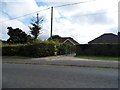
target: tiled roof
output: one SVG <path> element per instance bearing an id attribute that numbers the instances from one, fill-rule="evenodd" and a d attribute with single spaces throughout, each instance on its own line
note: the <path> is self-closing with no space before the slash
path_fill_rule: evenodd
<path id="1" fill-rule="evenodd" d="M 58 37 L 54 38 L 54 40 L 57 40 L 61 43 L 66 43 L 66 41 L 68 41 L 73 44 L 76 45 L 80 44 L 72 38 L 70 37 L 60 37 L 56 36 Z"/>
<path id="2" fill-rule="evenodd" d="M 102 35 L 87 43 L 90 43 L 88 44 L 95 43 L 118 43 L 118 35 L 117 35 L 110 33 L 106 33 Z"/>
<path id="3" fill-rule="evenodd" d="M 70 37 L 62 37 L 60 40 L 60 42 L 66 42 L 64 41 L 69 40 L 73 43 L 75 44 L 73 45 L 79 45 L 79 43 L 72 38 Z"/>

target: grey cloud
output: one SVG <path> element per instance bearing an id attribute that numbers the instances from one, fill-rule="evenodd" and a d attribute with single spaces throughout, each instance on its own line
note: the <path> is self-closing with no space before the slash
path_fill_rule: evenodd
<path id="1" fill-rule="evenodd" d="M 98 11 L 97 12 L 90 14 L 79 14 L 79 13 L 75 15 L 70 18 L 74 23 L 81 23 L 85 24 L 83 23 L 87 24 L 85 23 L 92 24 L 109 24 L 113 23 L 113 21 L 110 17 L 109 19 L 106 14 L 108 13 L 102 13 Z"/>
<path id="2" fill-rule="evenodd" d="M 118 28 L 118 32 L 120 32 L 120 28 Z"/>
<path id="3" fill-rule="evenodd" d="M 8 31 L 6 27 L 4 26 L 2 26 L 2 33 L 1 31 L 2 36 L 1 39 L 3 40 L 7 40 L 9 37 L 7 33 Z"/>
<path id="4" fill-rule="evenodd" d="M 38 38 L 42 40 L 46 40 L 50 37 L 46 34 L 43 34 L 45 35 L 41 34 Z"/>
<path id="5" fill-rule="evenodd" d="M 112 32 L 117 34 L 118 30 L 118 27 L 115 27 L 111 28 L 106 31 L 111 32 Z"/>

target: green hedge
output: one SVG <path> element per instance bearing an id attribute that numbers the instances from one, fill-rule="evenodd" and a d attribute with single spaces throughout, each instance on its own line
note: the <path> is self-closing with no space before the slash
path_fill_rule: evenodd
<path id="1" fill-rule="evenodd" d="M 68 54 L 75 53 L 75 47 L 77 46 L 73 46 L 65 44 L 60 44 L 59 42 L 51 41 L 43 41 L 45 42 L 39 41 L 35 41 L 35 42 L 27 44 L 21 44 L 9 45 L 7 44 L 2 46 L 2 55 L 5 56 L 20 56 L 35 57 L 43 57 L 48 56 L 59 55 L 63 55 Z"/>
<path id="2" fill-rule="evenodd" d="M 119 52 L 118 52 L 120 44 L 80 44 L 82 45 L 77 45 L 76 50 L 76 54 L 77 56 L 82 55 L 98 56 L 116 56 L 114 57 L 120 56 Z"/>
<path id="3" fill-rule="evenodd" d="M 21 56 L 36 57 L 40 57 L 51 56 L 55 55 L 55 52 L 57 52 L 56 49 L 56 43 L 52 42 L 43 42 L 39 43 L 30 44 L 22 45 L 16 45 L 10 46 L 12 45 L 7 45 L 2 47 L 2 55 L 5 56 Z"/>
<path id="4" fill-rule="evenodd" d="M 60 44 L 58 48 L 58 54 L 60 55 L 71 54 L 76 52 L 76 46 L 65 44 Z"/>
<path id="5" fill-rule="evenodd" d="M 2 46 L 2 55 L 5 56 L 14 56 L 18 55 L 18 54 L 20 51 L 20 45 L 18 46 L 19 45 L 14 46 L 16 45 L 12 45 L 8 46 L 10 45 L 4 45 L 6 46 Z"/>

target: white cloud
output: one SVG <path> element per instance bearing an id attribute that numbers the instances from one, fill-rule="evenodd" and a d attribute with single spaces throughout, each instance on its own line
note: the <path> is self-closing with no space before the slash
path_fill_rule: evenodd
<path id="1" fill-rule="evenodd" d="M 1 9 L 2 13 L 0 13 L 0 24 L 2 27 L 2 34 L 1 32 L 2 36 L 3 41 L 4 40 L 8 39 L 7 31 L 8 33 L 7 27 L 19 28 L 23 30 L 24 31 L 29 34 L 29 30 L 28 26 L 23 22 L 28 22 L 24 20 L 27 18 L 27 19 L 32 16 L 27 15 L 29 16 L 18 18 L 15 17 L 17 17 L 23 16 L 32 12 L 34 12 L 38 10 L 39 9 L 34 0 L 28 0 L 30 1 L 26 0 L 21 0 L 24 2 L 15 1 L 3 0 L 1 4 L 2 4 L 2 8 Z M 17 18 L 15 19 L 13 18 Z M 12 19 L 14 20 L 11 20 Z"/>
<path id="2" fill-rule="evenodd" d="M 27 33 L 29 34 L 29 30 L 28 26 L 27 26 L 23 23 L 17 20 L 10 20 L 12 21 L 8 21 L 4 23 L 2 23 L 2 39 L 5 40 L 9 38 L 9 36 L 7 34 L 8 30 L 7 27 L 19 28 L 23 30 Z M 8 18 L 8 20 L 9 20 L 9 19 Z"/>
<path id="3" fill-rule="evenodd" d="M 2 2 L 2 6 L 5 8 L 2 8 L 3 13 L 7 13 L 5 14 L 9 15 L 10 19 L 11 18 L 23 16 L 30 13 L 34 12 L 38 10 L 38 8 L 35 1 L 34 0 L 30 0 L 28 3 L 27 0 L 22 0 L 25 2 Z"/>
<path id="4" fill-rule="evenodd" d="M 86 3 L 75 5 L 58 8 L 54 8 L 53 28 L 53 35 L 55 35 L 57 34 L 64 37 L 66 36 L 68 37 L 69 36 L 73 38 L 79 42 L 80 43 L 86 43 L 95 38 L 99 36 L 104 33 L 109 33 L 109 32 L 117 34 L 118 20 L 118 12 L 117 14 L 118 8 L 118 1 L 120 0 L 97 0 L 95 1 Z M 6 7 L 2 10 L 8 14 L 6 15 L 0 15 L 0 17 L 4 18 L 1 21 L 8 20 L 13 17 L 18 17 L 36 11 L 45 9 L 51 6 L 61 5 L 64 4 L 69 3 L 80 2 L 77 0 L 75 1 L 67 0 L 67 2 L 63 1 L 59 1 L 58 3 L 58 0 L 55 2 L 49 1 L 51 2 L 46 1 L 47 3 L 46 5 L 38 7 L 34 0 L 18 0 L 18 2 L 13 1 L 9 2 L 8 1 L 10 0 L 5 0 L 4 3 L 5 4 L 4 7 Z M 3 37 L 4 35 L 3 39 L 8 38 L 7 33 L 6 27 L 9 26 L 15 27 L 16 28 L 18 27 L 24 30 L 28 33 L 29 33 L 28 23 L 30 19 L 28 19 L 37 14 L 35 13 L 28 16 L 11 21 L 3 23 L 3 30 L 5 31 L 2 31 Z M 51 14 L 50 8 L 49 10 L 45 10 L 40 12 L 39 13 L 40 16 L 44 16 L 44 21 L 42 25 L 43 27 L 42 33 L 39 38 L 46 39 L 50 36 L 50 21 L 51 17 L 50 12 Z M 88 15 L 91 13 L 93 14 L 96 13 L 96 15 Z M 42 1 L 36 0 L 37 1 L 41 2 Z M 81 0 L 84 1 L 86 0 Z"/>
<path id="5" fill-rule="evenodd" d="M 62 36 L 70 36 L 72 37 L 80 43 L 86 43 L 95 38 L 99 36 L 104 33 L 112 33 L 116 34 L 118 30 L 117 29 L 118 25 L 117 21 L 118 23 L 118 1 L 112 0 L 97 0 L 92 2 L 78 5 L 68 6 L 59 8 L 55 8 L 55 12 L 54 15 L 55 17 L 60 16 L 55 20 L 54 21 L 54 34 L 58 34 Z M 88 14 L 92 13 L 91 14 L 91 15 Z M 57 10 L 57 15 L 56 13 Z M 56 3 L 58 3 L 57 1 Z"/>

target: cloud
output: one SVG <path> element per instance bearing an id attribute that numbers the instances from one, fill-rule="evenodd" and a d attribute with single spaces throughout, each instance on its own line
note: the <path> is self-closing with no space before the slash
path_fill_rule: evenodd
<path id="1" fill-rule="evenodd" d="M 2 39 L 5 40 L 9 38 L 9 36 L 7 35 L 8 29 L 7 31 L 7 27 L 19 28 L 23 30 L 24 31 L 29 34 L 29 30 L 28 26 L 27 26 L 23 23 L 17 20 L 11 20 L 13 21 L 9 21 L 7 22 L 2 24 Z M 8 20 L 9 20 L 9 19 L 8 18 Z"/>
<path id="2" fill-rule="evenodd" d="M 104 33 L 110 33 L 108 32 L 116 33 L 118 23 L 118 19 L 117 14 L 115 11 L 117 11 L 117 0 L 97 0 L 95 1 L 86 3 L 75 5 L 58 8 L 54 8 L 53 29 L 53 35 L 57 35 L 55 34 L 65 37 L 71 37 L 78 41 L 80 43 L 86 43 L 95 38 L 103 34 Z M 4 9 L 2 9 L 3 13 L 4 14 L 0 13 L 0 17 L 2 17 L 2 21 L 3 21 L 9 20 L 11 21 L 9 21 L 2 23 L 2 35 L 3 35 L 2 39 L 4 39 L 8 38 L 7 31 L 6 27 L 9 26 L 16 28 L 18 27 L 30 34 L 28 26 L 31 18 L 34 16 L 36 16 L 36 13 L 31 14 L 27 16 L 23 17 L 13 20 L 10 20 L 10 19 L 12 18 L 21 16 L 32 12 L 39 11 L 39 15 L 42 16 L 44 16 L 44 21 L 42 25 L 42 30 L 40 36 L 39 34 L 39 38 L 43 39 L 47 39 L 50 35 L 51 17 L 51 9 L 45 10 L 44 9 L 51 7 L 50 6 L 62 5 L 63 4 L 78 2 L 78 0 L 73 2 L 73 0 L 69 2 L 68 0 L 66 1 L 68 2 L 61 1 L 61 3 L 57 0 L 56 2 L 48 1 L 42 1 L 44 2 L 44 6 L 41 0 L 37 0 L 39 3 L 40 4 L 35 4 L 37 3 L 33 0 L 18 0 L 18 2 L 14 1 L 9 2 L 9 0 L 5 0 L 3 3 Z M 96 13 L 96 15 L 88 15 L 92 13 L 92 14 Z M 112 11 L 114 13 L 108 13 Z M 40 6 L 38 7 L 37 5 L 38 5 Z M 44 11 L 40 11 L 41 10 L 43 10 Z M 99 14 L 102 13 L 104 14 Z M 84 1 L 86 0 L 82 0 Z M 1 22 L 1 18 L 0 20 Z"/>
<path id="3" fill-rule="evenodd" d="M 118 27 L 112 27 L 108 29 L 107 28 L 107 32 L 113 32 L 115 34 L 119 33 L 118 32 Z"/>
<path id="4" fill-rule="evenodd" d="M 4 8 L 2 8 L 3 13 L 7 14 L 8 15 L 9 15 L 10 20 L 11 18 L 15 18 L 18 17 L 23 16 L 32 12 L 34 12 L 38 10 L 38 8 L 35 1 L 33 0 L 28 1 L 30 2 L 26 2 L 26 0 L 22 0 L 25 2 L 4 2 L 3 0 L 2 5 Z"/>
<path id="5" fill-rule="evenodd" d="M 54 18 L 54 34 L 58 34 L 62 36 L 70 36 L 72 37 L 80 43 L 86 43 L 104 33 L 117 33 L 117 29 L 116 28 L 112 29 L 110 28 L 117 27 L 118 24 L 117 23 L 118 18 L 117 17 L 117 7 L 118 1 L 110 0 L 102 1 L 104 0 L 97 0 L 97 1 L 78 5 L 68 6 L 59 8 L 55 8 L 54 17 L 58 17 L 56 18 Z"/>
<path id="6" fill-rule="evenodd" d="M 84 14 L 86 15 L 77 14 L 71 17 L 70 20 L 74 22 L 73 23 L 87 24 L 111 24 L 115 22 L 111 19 L 112 18 L 107 17 L 106 13 L 100 13 L 98 10 L 97 13 L 96 11 L 94 15 L 94 13 L 92 14 Z"/>
<path id="7" fill-rule="evenodd" d="M 32 17 L 30 16 L 29 15 L 24 17 L 18 18 L 15 17 L 17 17 L 23 16 L 29 13 L 37 11 L 39 9 L 35 1 L 33 0 L 28 1 L 26 0 L 21 0 L 24 2 L 19 2 L 19 0 L 17 2 L 15 1 L 3 0 L 1 4 L 2 4 L 2 8 L 0 8 L 0 11 L 2 11 L 0 14 L 0 22 L 3 22 L 1 23 L 0 24 L 2 27 L 2 34 L 1 32 L 2 36 L 3 41 L 4 40 L 8 39 L 9 36 L 7 35 L 8 29 L 7 31 L 7 27 L 10 27 L 8 26 L 15 28 L 19 28 L 23 30 L 24 31 L 29 34 L 29 32 L 28 23 L 26 24 L 25 22 L 29 22 L 29 19 L 28 18 Z M 15 19 L 13 18 L 17 18 Z M 14 20 L 11 20 L 12 19 Z"/>

